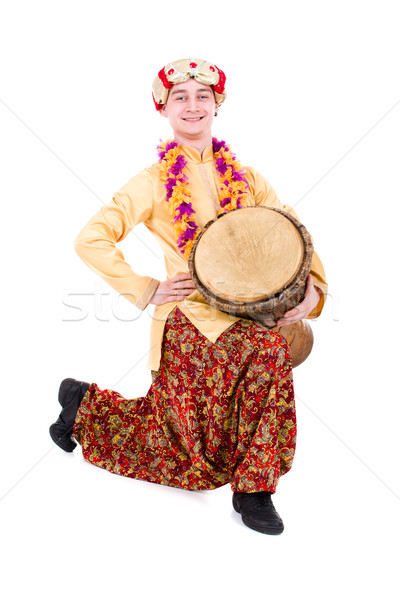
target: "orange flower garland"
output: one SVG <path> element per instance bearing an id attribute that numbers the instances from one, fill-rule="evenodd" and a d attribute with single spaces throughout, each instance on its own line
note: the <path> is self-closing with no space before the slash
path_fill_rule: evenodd
<path id="1" fill-rule="evenodd" d="M 159 160 L 161 168 L 161 179 L 164 183 L 167 192 L 166 199 L 172 219 L 172 223 L 178 247 L 181 252 L 187 259 L 199 231 L 198 224 L 192 219 L 195 212 L 190 201 L 191 193 L 188 187 L 188 178 L 184 171 L 187 164 L 185 157 L 178 153 L 178 144 L 170 139 L 158 145 Z M 245 178 L 244 170 L 227 144 L 223 141 L 219 141 L 213 138 L 213 150 L 216 167 L 220 176 L 218 200 L 221 207 L 218 214 L 243 207 L 240 201 L 246 196 L 248 184 Z"/>

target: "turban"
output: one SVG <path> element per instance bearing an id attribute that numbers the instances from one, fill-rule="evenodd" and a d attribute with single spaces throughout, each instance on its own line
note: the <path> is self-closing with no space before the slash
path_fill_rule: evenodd
<path id="1" fill-rule="evenodd" d="M 153 99 L 157 110 L 161 111 L 162 107 L 167 101 L 169 90 L 173 85 L 184 82 L 191 78 L 193 78 L 200 83 L 210 86 L 213 89 L 217 105 L 220 106 L 223 102 L 226 96 L 225 89 L 225 84 L 226 78 L 224 73 L 215 65 L 206 61 L 198 59 L 183 59 L 168 64 L 160 70 L 153 83 Z"/>

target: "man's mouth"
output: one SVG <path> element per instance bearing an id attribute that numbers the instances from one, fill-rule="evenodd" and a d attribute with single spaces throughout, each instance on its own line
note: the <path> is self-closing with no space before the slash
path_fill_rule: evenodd
<path id="1" fill-rule="evenodd" d="M 201 116 L 201 117 L 185 118 L 183 118 L 183 120 L 192 122 L 191 121 L 195 122 L 200 120 L 205 117 Z"/>

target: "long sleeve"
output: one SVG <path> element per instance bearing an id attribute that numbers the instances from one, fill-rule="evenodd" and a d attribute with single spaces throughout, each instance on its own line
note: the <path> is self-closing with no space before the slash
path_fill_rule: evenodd
<path id="1" fill-rule="evenodd" d="M 255 170 L 246 166 L 246 176 L 251 190 L 254 195 L 256 205 L 267 206 L 284 210 L 294 216 L 297 220 L 301 221 L 295 211 L 290 206 L 281 204 L 275 191 L 266 179 Z M 322 293 L 318 304 L 306 318 L 311 319 L 318 317 L 321 314 L 325 301 L 328 288 L 324 269 L 321 261 L 318 255 L 314 250 L 310 272 L 313 278 L 314 286 L 320 289 Z"/>
<path id="2" fill-rule="evenodd" d="M 76 239 L 74 247 L 81 259 L 119 293 L 141 310 L 145 309 L 160 282 L 153 278 L 135 273 L 125 260 L 122 251 L 116 247 L 116 243 L 121 242 L 137 224 L 145 221 L 151 216 L 153 201 L 153 185 L 149 174 L 146 170 L 133 178 L 118 192 L 114 196 L 109 205 L 101 208 L 83 228 Z"/>

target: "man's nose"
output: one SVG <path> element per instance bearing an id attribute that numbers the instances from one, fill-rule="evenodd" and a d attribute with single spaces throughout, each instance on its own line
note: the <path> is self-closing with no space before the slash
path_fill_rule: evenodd
<path id="1" fill-rule="evenodd" d="M 196 98 L 189 98 L 188 107 L 189 110 L 194 112 L 199 110 L 199 109 Z"/>

